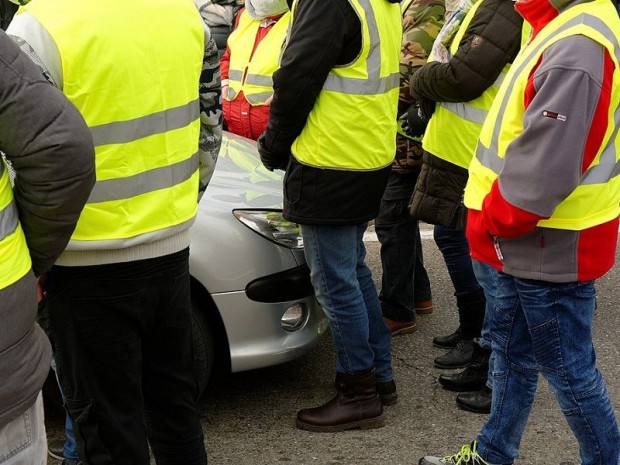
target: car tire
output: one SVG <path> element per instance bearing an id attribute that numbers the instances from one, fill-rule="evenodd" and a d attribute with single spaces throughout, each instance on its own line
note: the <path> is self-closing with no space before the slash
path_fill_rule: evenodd
<path id="1" fill-rule="evenodd" d="M 194 361 L 194 371 L 198 386 L 198 397 L 202 395 L 206 387 L 212 371 L 214 362 L 214 341 L 210 327 L 206 319 L 201 312 L 197 304 L 192 299 L 192 306 L 191 311 L 193 339 Z"/>

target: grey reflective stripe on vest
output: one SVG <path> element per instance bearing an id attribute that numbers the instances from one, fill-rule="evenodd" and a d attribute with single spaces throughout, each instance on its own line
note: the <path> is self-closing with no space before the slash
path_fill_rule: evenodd
<path id="1" fill-rule="evenodd" d="M 266 87 L 273 87 L 273 81 L 271 76 L 255 74 L 248 74 L 246 78 L 245 83 L 247 84 Z"/>
<path id="2" fill-rule="evenodd" d="M 174 186 L 179 184 L 187 180 L 195 173 L 198 168 L 198 151 L 189 158 L 180 162 L 168 166 L 160 167 L 131 176 L 123 178 L 97 181 L 92 191 L 87 203 L 93 203 L 131 198 L 139 195 Z"/>
<path id="3" fill-rule="evenodd" d="M 620 125 L 620 106 L 614 113 L 615 128 L 610 143 L 601 155 L 599 164 L 587 170 L 581 181 L 581 185 L 603 183 L 620 173 L 620 168 L 617 161 L 615 141 Z M 490 144 L 488 148 L 479 143 L 475 155 L 482 165 L 490 169 L 498 175 L 504 165 L 504 160 L 498 156 L 498 149 L 499 133 L 510 95 L 506 93 L 501 103 L 499 112 L 500 118 L 498 118 L 499 124 L 495 124 Z M 587 14 L 582 14 L 569 21 L 556 31 L 557 34 L 574 26 L 583 24 L 603 34 L 608 40 L 614 44 L 616 58 L 620 63 L 620 47 L 612 30 L 602 21 L 598 18 Z M 531 50 L 521 66 L 517 68 L 512 80 L 508 85 L 513 88 L 517 79 L 521 75 L 522 71 L 531 61 L 533 57 L 556 36 L 549 36 L 547 40 Z"/>
<path id="4" fill-rule="evenodd" d="M 252 94 L 245 96 L 247 100 L 250 104 L 259 104 L 264 103 L 267 99 L 273 95 L 273 92 L 264 92 L 260 93 Z"/>
<path id="5" fill-rule="evenodd" d="M 379 41 L 379 32 L 372 8 L 370 4 L 369 0 L 358 0 L 364 10 L 368 27 L 371 47 L 366 62 L 366 66 L 368 79 L 362 79 L 342 77 L 330 73 L 327 78 L 322 89 L 346 94 L 369 95 L 373 95 L 382 94 L 399 86 L 400 77 L 398 72 L 382 78 L 378 75 L 381 68 L 381 55 Z"/>
<path id="6" fill-rule="evenodd" d="M 145 137 L 163 133 L 184 127 L 188 125 L 199 118 L 199 104 L 197 99 L 186 104 L 148 115 L 130 120 L 113 122 L 90 127 L 91 133 L 93 137 L 95 147 L 104 145 L 125 143 L 135 141 Z"/>
<path id="7" fill-rule="evenodd" d="M 241 81 L 243 77 L 243 72 L 239 70 L 230 69 L 229 72 L 229 80 L 232 80 Z"/>
<path id="8" fill-rule="evenodd" d="M 466 102 L 436 102 L 442 107 L 464 120 L 481 125 L 483 124 L 489 110 L 478 108 Z M 505 73 L 502 71 L 492 86 L 499 88 L 505 77 Z"/>
<path id="9" fill-rule="evenodd" d="M 0 211 L 0 241 L 1 241 L 11 234 L 17 229 L 18 223 L 18 214 L 17 205 L 13 199 L 6 207 Z"/>
<path id="10" fill-rule="evenodd" d="M 489 111 L 477 108 L 464 102 L 438 102 L 441 107 L 449 111 L 464 120 L 482 125 Z"/>

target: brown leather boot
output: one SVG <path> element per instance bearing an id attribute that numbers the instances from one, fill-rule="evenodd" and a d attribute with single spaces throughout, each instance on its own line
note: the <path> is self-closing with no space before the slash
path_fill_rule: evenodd
<path id="1" fill-rule="evenodd" d="M 335 397 L 322 406 L 300 410 L 297 415 L 296 424 L 298 428 L 316 432 L 338 432 L 356 428 L 367 429 L 379 428 L 385 425 L 385 420 L 383 414 L 383 405 L 377 393 L 374 370 L 360 375 L 351 375 L 337 372 L 336 379 L 336 384 L 338 392 Z"/>

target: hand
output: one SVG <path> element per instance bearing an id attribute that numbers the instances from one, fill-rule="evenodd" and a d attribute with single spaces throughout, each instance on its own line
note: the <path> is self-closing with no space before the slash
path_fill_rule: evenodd
<path id="1" fill-rule="evenodd" d="M 261 161 L 267 170 L 272 171 L 279 169 L 286 170 L 286 162 L 289 160 L 284 160 L 284 161 L 266 148 L 264 142 L 265 136 L 265 132 L 257 139 L 257 146 Z"/>
<path id="2" fill-rule="evenodd" d="M 408 136 L 412 137 L 417 138 L 421 137 L 424 133 L 428 124 L 428 120 L 427 120 L 421 116 L 419 107 L 417 102 L 409 107 L 406 113 L 405 113 L 399 118 L 404 121 L 402 128 Z"/>
<path id="3" fill-rule="evenodd" d="M 436 102 L 430 99 L 421 96 L 417 98 L 417 102 L 419 106 L 421 116 L 428 121 L 434 113 L 436 105 Z"/>
<path id="4" fill-rule="evenodd" d="M 269 106 L 271 103 L 273 99 L 273 94 L 271 94 L 271 96 L 266 99 L 265 104 L 267 106 Z"/>
<path id="5" fill-rule="evenodd" d="M 46 295 L 47 293 L 47 273 L 43 273 L 45 274 L 40 275 L 37 282 L 37 288 L 36 292 L 37 296 L 37 302 L 41 302 Z"/>
<path id="6" fill-rule="evenodd" d="M 222 97 L 225 101 L 228 97 L 229 93 L 229 86 L 227 85 L 224 86 L 223 85 L 221 91 Z"/>

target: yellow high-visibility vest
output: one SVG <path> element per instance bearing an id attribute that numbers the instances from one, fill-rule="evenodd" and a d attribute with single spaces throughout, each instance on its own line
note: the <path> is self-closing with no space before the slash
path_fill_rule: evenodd
<path id="1" fill-rule="evenodd" d="M 83 15 L 66 15 L 61 13 L 77 8 L 72 0 L 32 2 L 21 10 L 29 12 L 40 22 L 54 40 L 62 60 L 63 92 L 82 114 L 92 133 L 95 145 L 97 182 L 82 213 L 68 248 L 72 250 L 118 248 L 136 245 L 156 237 L 165 237 L 192 220 L 197 212 L 198 174 L 199 108 L 198 93 L 204 50 L 204 29 L 202 20 L 193 2 L 188 0 L 80 0 L 79 8 Z M 85 28 L 81 21 L 87 17 L 98 19 Z M 151 41 L 158 38 L 156 47 Z M 120 13 L 111 15 L 110 10 Z"/>
<path id="2" fill-rule="evenodd" d="M 472 209 L 481 210 L 484 198 L 489 192 L 503 165 L 507 147 L 523 130 L 523 118 L 525 111 L 524 96 L 529 76 L 546 49 L 563 38 L 575 35 L 583 35 L 603 45 L 609 52 L 615 64 L 609 114 L 609 123 L 599 150 L 591 165 L 582 177 L 580 184 L 569 197 L 559 204 L 550 219 L 539 221 L 538 226 L 542 227 L 571 230 L 583 230 L 612 220 L 620 214 L 620 176 L 618 176 L 620 139 L 618 132 L 620 125 L 620 113 L 617 109 L 620 103 L 620 20 L 611 2 L 604 0 L 595 0 L 571 8 L 552 20 L 517 57 L 502 86 L 489 112 L 489 116 L 482 128 L 475 156 L 471 162 L 469 179 L 465 192 L 465 205 Z M 610 21 L 616 25 L 608 26 Z"/>
<path id="3" fill-rule="evenodd" d="M 273 85 L 272 76 L 279 66 L 279 60 L 281 49 L 284 43 L 290 19 L 290 11 L 283 14 L 258 44 L 252 56 L 252 51 L 259 28 L 260 21 L 252 19 L 245 9 L 241 14 L 237 27 L 231 34 L 227 43 L 230 50 L 229 77 L 229 92 L 227 100 L 233 100 L 241 90 L 250 104 L 254 106 L 263 104 L 273 93 Z"/>
<path id="4" fill-rule="evenodd" d="M 292 145 L 292 153 L 300 163 L 316 167 L 351 170 L 376 170 L 391 164 L 395 153 L 395 139 L 397 127 L 397 105 L 399 89 L 399 64 L 402 29 L 401 13 L 399 4 L 382 1 L 378 2 L 367 0 L 349 0 L 360 18 L 362 25 L 362 49 L 360 55 L 350 64 L 333 68 L 329 74 L 301 133 Z"/>
<path id="5" fill-rule="evenodd" d="M 466 169 L 474 154 L 475 148 L 484 120 L 510 65 L 507 64 L 493 84 L 483 92 L 481 96 L 468 102 L 437 102 L 436 109 L 430 119 L 421 144 L 425 150 L 440 158 Z M 477 10 L 482 5 L 482 0 L 478 0 L 467 13 L 462 23 L 450 44 L 449 51 L 453 55 L 457 52 L 459 45 Z M 432 52 L 428 61 L 435 61 Z"/>
<path id="6" fill-rule="evenodd" d="M 13 191 L 10 182 L 7 168 L 4 159 L 0 156 L 0 290 L 6 288 L 20 279 L 30 271 L 31 267 L 31 260 L 24 233 L 19 223 L 17 206 L 14 201 Z"/>

